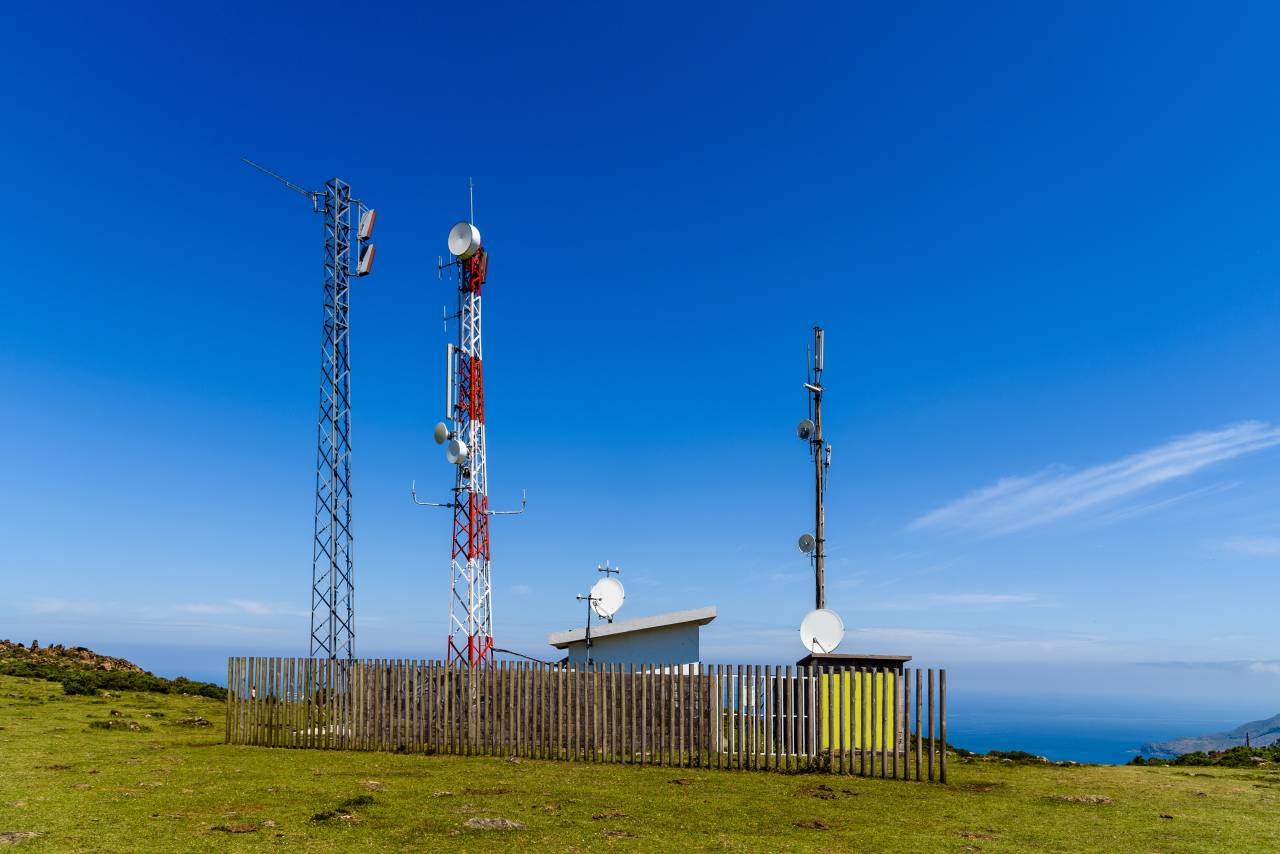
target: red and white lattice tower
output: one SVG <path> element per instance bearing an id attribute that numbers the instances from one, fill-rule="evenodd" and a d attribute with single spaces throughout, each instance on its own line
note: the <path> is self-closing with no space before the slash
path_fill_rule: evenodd
<path id="1" fill-rule="evenodd" d="M 458 222 L 449 233 L 449 249 L 453 259 L 440 267 L 456 269 L 457 293 L 457 343 L 448 344 L 446 420 L 435 426 L 435 442 L 448 443 L 446 457 L 456 468 L 452 502 L 441 503 L 417 501 L 416 491 L 410 491 L 418 505 L 451 508 L 452 519 L 449 625 L 446 652 L 447 663 L 474 667 L 493 662 L 494 644 L 490 550 L 490 516 L 523 513 L 524 505 L 517 511 L 494 511 L 489 509 L 485 431 L 481 296 L 487 275 L 488 254 L 481 244 L 480 232 L 471 222 Z"/>
<path id="2" fill-rule="evenodd" d="M 451 399 L 449 459 L 456 466 L 453 506 L 449 624 L 447 655 L 449 663 L 457 661 L 473 667 L 492 660 L 493 634 L 489 518 L 484 407 L 482 328 L 482 289 L 487 277 L 488 253 L 480 244 L 478 231 L 471 227 L 475 242 L 461 252 L 473 250 L 469 256 L 457 258 L 458 307 L 457 344 L 449 349 Z M 451 238 L 451 251 L 457 248 Z"/>

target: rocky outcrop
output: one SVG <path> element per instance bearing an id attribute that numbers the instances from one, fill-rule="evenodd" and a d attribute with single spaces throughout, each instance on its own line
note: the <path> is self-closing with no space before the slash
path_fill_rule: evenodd
<path id="1" fill-rule="evenodd" d="M 89 670 L 134 672 L 141 673 L 145 672 L 142 668 L 124 659 L 100 655 L 84 647 L 68 647 L 58 644 L 42 647 L 34 639 L 29 647 L 6 640 L 0 640 L 0 661 L 8 660 L 25 662 L 36 665 L 48 665 Z"/>

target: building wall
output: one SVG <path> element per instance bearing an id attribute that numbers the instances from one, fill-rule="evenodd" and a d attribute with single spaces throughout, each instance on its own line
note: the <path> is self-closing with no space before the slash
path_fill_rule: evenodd
<path id="1" fill-rule="evenodd" d="M 695 625 L 683 625 L 629 633 L 619 636 L 593 637 L 591 655 L 593 663 L 628 664 L 685 664 L 698 662 L 700 656 L 699 645 L 699 627 Z M 584 642 L 571 644 L 566 650 L 570 663 L 580 664 L 586 662 L 586 646 Z"/>

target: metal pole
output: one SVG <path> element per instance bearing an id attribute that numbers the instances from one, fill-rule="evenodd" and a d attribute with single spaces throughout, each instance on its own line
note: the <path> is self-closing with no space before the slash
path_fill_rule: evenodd
<path id="1" fill-rule="evenodd" d="M 815 607 L 821 609 L 825 607 L 824 466 L 825 459 L 821 409 L 822 399 L 821 375 L 823 364 L 823 331 L 820 327 L 814 326 L 814 360 L 815 368 L 812 394 L 814 405 L 814 434 L 811 443 L 815 466 Z"/>

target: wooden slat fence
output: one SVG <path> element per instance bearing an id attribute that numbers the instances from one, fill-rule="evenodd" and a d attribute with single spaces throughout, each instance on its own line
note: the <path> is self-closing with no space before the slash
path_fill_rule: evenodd
<path id="1" fill-rule="evenodd" d="M 437 660 L 335 660 L 241 657 L 228 660 L 227 743 L 277 747 L 518 756 L 576 761 L 755 770 L 815 770 L 891 778 L 947 782 L 945 670 L 870 668 L 813 668 L 749 665 L 598 665 L 589 668 L 506 661 L 475 670 L 447 666 Z"/>

